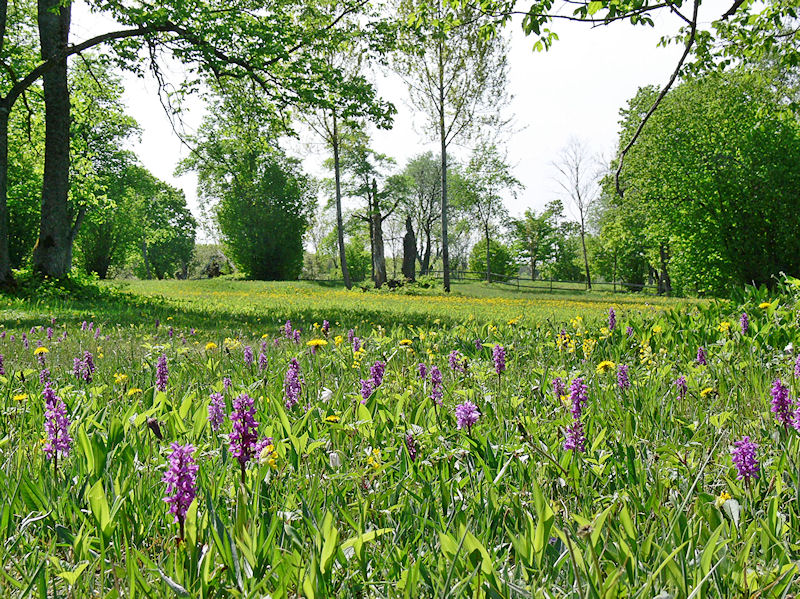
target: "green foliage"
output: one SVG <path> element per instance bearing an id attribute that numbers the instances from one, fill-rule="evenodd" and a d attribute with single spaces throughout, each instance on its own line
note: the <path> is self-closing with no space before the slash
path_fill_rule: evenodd
<path id="1" fill-rule="evenodd" d="M 180 278 L 186 278 L 194 247 L 197 223 L 187 205 L 184 192 L 154 178 L 151 192 L 145 203 L 147 218 L 143 221 L 142 234 L 140 241 L 142 251 L 141 262 L 136 264 L 135 273 L 141 278 L 154 276 L 159 279 L 172 276 L 177 273 Z"/>
<path id="2" fill-rule="evenodd" d="M 517 266 L 513 258 L 510 250 L 506 245 L 494 240 L 490 240 L 489 245 L 489 261 L 492 277 L 510 277 L 517 275 Z M 484 239 L 475 244 L 471 252 L 469 263 L 470 270 L 480 273 L 486 273 L 486 240 Z"/>
<path id="3" fill-rule="evenodd" d="M 800 133 L 795 116 L 786 110 L 767 79 L 740 72 L 689 81 L 671 92 L 648 124 L 627 159 L 623 170 L 624 200 L 610 199 L 618 208 L 617 229 L 633 222 L 635 228 L 632 234 L 645 238 L 652 263 L 659 264 L 659 247 L 669 245 L 669 273 L 678 291 L 723 294 L 732 286 L 750 282 L 770 284 L 776 274 L 800 272 L 800 238 L 796 235 L 800 202 L 796 190 L 800 184 Z M 635 105 L 624 115 L 622 144 L 639 121 Z M 637 97 L 638 106 L 646 104 Z"/>
<path id="4" fill-rule="evenodd" d="M 558 220 L 563 218 L 563 204 L 559 201 L 555 201 L 548 204 L 540 214 L 531 209 L 527 209 L 522 218 L 514 219 L 511 223 L 511 228 L 513 243 L 512 248 L 516 255 L 519 262 L 528 264 L 530 270 L 531 280 L 535 279 L 543 264 L 554 256 L 558 239 Z"/>
<path id="5" fill-rule="evenodd" d="M 346 258 L 351 278 L 353 282 L 360 282 L 364 281 L 369 277 L 371 270 L 371 254 L 364 250 L 365 244 L 363 240 L 357 238 L 351 240 L 346 243 L 345 248 Z"/>
<path id="6" fill-rule="evenodd" d="M 206 118 L 195 141 L 196 151 L 182 163 L 181 169 L 197 171 L 200 199 L 213 214 L 227 253 L 239 270 L 248 277 L 269 280 L 298 278 L 303 266 L 303 238 L 314 210 L 310 182 L 300 169 L 300 161 L 286 156 L 277 144 L 274 125 L 264 114 L 259 99 L 242 88 L 243 96 L 219 98 Z"/>

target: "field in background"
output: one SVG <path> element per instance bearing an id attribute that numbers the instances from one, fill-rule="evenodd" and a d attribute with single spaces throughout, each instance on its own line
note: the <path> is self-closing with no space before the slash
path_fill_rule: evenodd
<path id="1" fill-rule="evenodd" d="M 517 292 L 504 286 L 470 282 L 454 283 L 452 295 L 426 291 L 424 295 L 411 295 L 401 292 L 346 290 L 342 285 L 310 282 L 268 282 L 221 280 L 192 281 L 136 281 L 123 285 L 123 289 L 137 296 L 148 298 L 163 298 L 168 306 L 180 312 L 192 314 L 200 311 L 214 318 L 229 318 L 237 322 L 272 324 L 281 323 L 287 319 L 306 325 L 326 319 L 341 322 L 390 325 L 395 324 L 450 324 L 474 322 L 478 324 L 503 323 L 513 319 L 525 321 L 567 320 L 579 315 L 586 319 L 604 317 L 612 304 L 618 311 L 646 313 L 683 305 L 687 301 L 648 296 L 577 292 L 560 294 Z"/>

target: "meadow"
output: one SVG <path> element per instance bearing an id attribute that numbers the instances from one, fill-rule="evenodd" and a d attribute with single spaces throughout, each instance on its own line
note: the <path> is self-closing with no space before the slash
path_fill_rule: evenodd
<path id="1" fill-rule="evenodd" d="M 365 293 L 300 283 L 273 284 L 238 281 L 138 282 L 94 298 L 54 290 L 26 299 L 0 298 L 0 405 L 4 415 L 0 432 L 0 597 L 536 597 L 607 598 L 792 597 L 798 592 L 800 545 L 800 477 L 797 406 L 800 280 L 788 279 L 773 291 L 750 289 L 734 302 L 688 302 L 624 295 L 521 296 L 493 288 L 460 289 L 461 295 Z"/>

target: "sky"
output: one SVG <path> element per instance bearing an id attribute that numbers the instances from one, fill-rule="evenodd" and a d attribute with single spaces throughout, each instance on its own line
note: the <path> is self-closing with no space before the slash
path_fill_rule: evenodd
<path id="1" fill-rule="evenodd" d="M 514 117 L 514 131 L 505 147 L 508 161 L 524 189 L 515 197 L 504 200 L 511 214 L 518 215 L 528 208 L 539 209 L 553 199 L 565 199 L 557 183 L 553 162 L 571 138 L 579 138 L 594 154 L 607 160 L 613 156 L 616 146 L 619 111 L 641 86 L 652 84 L 663 86 L 674 69 L 682 49 L 679 45 L 657 46 L 661 36 L 678 30 L 678 19 L 667 14 L 657 14 L 655 28 L 618 23 L 603 27 L 561 21 L 553 24 L 559 38 L 547 52 L 532 51 L 533 38 L 524 36 L 518 21 L 510 25 L 509 89 L 512 99 L 505 112 Z M 159 100 L 155 82 L 150 75 L 141 78 L 126 74 L 124 78 L 126 103 L 130 114 L 139 122 L 142 132 L 140 141 L 132 145 L 143 163 L 154 175 L 184 190 L 191 209 L 198 215 L 196 179 L 192 174 L 174 176 L 175 166 L 189 153 L 174 131 Z M 410 158 L 428 149 L 436 151 L 438 145 L 426 137 L 423 118 L 409 107 L 405 86 L 399 78 L 390 74 L 377 74 L 375 79 L 379 93 L 399 109 L 392 130 L 373 132 L 373 143 L 376 150 L 394 157 L 400 167 Z M 73 10 L 72 39 L 76 42 L 114 27 L 108 19 L 88 13 L 84 5 L 77 4 Z M 329 176 L 321 165 L 325 157 L 316 143 L 292 144 L 289 150 L 303 159 L 305 170 L 314 176 Z M 183 123 L 189 133 L 200 124 L 204 110 L 202 100 L 192 100 L 186 107 Z M 710 15 L 721 15 L 721 1 L 717 0 L 703 5 Z M 170 65 L 172 82 L 179 83 L 183 75 L 180 65 Z M 456 157 L 467 158 L 470 147 L 453 147 Z"/>

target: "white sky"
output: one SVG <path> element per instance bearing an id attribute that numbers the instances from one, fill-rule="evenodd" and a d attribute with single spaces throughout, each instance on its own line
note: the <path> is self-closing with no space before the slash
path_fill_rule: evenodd
<path id="1" fill-rule="evenodd" d="M 656 17 L 656 28 L 618 23 L 610 26 L 593 28 L 582 23 L 556 22 L 553 27 L 560 38 L 548 52 L 532 52 L 533 38 L 525 37 L 517 21 L 511 28 L 509 91 L 514 96 L 507 112 L 514 115 L 516 132 L 505 149 L 515 174 L 525 187 L 516 199 L 508 199 L 506 203 L 513 216 L 530 207 L 539 209 L 549 201 L 561 197 L 554 176 L 552 162 L 571 137 L 577 137 L 595 152 L 607 158 L 612 156 L 616 145 L 618 111 L 640 86 L 651 84 L 663 85 L 674 68 L 682 48 L 676 45 L 657 47 L 660 36 L 677 31 L 678 19 L 663 13 Z M 197 214 L 196 180 L 193 175 L 174 176 L 173 171 L 187 151 L 173 131 L 158 98 L 155 81 L 149 76 L 143 79 L 125 76 L 126 102 L 130 113 L 139 123 L 143 131 L 140 142 L 134 148 L 145 166 L 158 177 L 184 190 L 192 210 Z M 379 77 L 378 91 L 397 106 L 398 112 L 392 131 L 376 131 L 373 138 L 375 149 L 395 158 L 401 167 L 411 157 L 428 149 L 435 151 L 437 146 L 425 138 L 424 119 L 409 108 L 404 84 L 396 77 Z M 73 10 L 72 39 L 78 41 L 114 27 L 108 19 L 89 14 L 84 6 L 77 4 Z M 303 159 L 307 172 L 319 176 L 330 176 L 320 165 L 326 156 L 317 153 L 315 144 L 296 145 L 291 149 Z M 189 131 L 199 124 L 203 111 L 202 101 L 192 101 L 183 119 Z M 702 6 L 709 19 L 719 16 L 730 2 L 715 0 Z M 468 156 L 469 148 L 455 147 L 454 154 Z M 176 83 L 180 81 L 180 67 L 176 66 L 173 76 Z"/>

